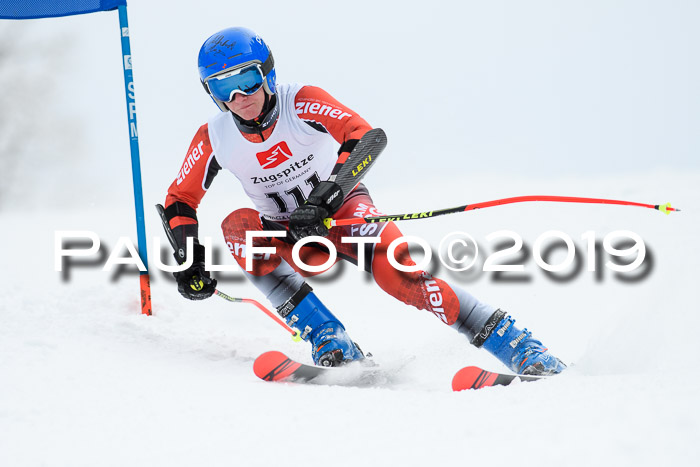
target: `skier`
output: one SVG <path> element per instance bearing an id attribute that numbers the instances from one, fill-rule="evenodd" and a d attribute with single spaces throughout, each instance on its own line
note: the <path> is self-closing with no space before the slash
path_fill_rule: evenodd
<path id="1" fill-rule="evenodd" d="M 186 270 L 175 274 L 179 292 L 188 299 L 199 300 L 210 297 L 215 292 L 216 282 L 204 268 L 205 249 L 198 241 L 197 208 L 218 172 L 224 167 L 236 176 L 256 207 L 233 210 L 221 223 L 225 242 L 246 276 L 263 293 L 289 325 L 299 329 L 304 340 L 312 344 L 312 359 L 316 365 L 335 366 L 365 358 L 359 346 L 351 340 L 342 323 L 321 301 L 303 278 L 309 275 L 292 261 L 291 251 L 295 242 L 309 235 L 326 236 L 336 247 L 339 257 L 357 264 L 358 243 L 341 243 L 341 237 L 377 237 L 380 243 L 364 245 L 365 267 L 382 290 L 406 304 L 432 312 L 442 321 L 467 337 L 472 344 L 487 350 L 514 372 L 522 374 L 557 374 L 566 367 L 528 332 L 515 327 L 513 319 L 503 311 L 480 301 L 468 293 L 424 272 L 403 273 L 390 266 L 387 257 L 387 246 L 402 234 L 393 222 L 328 228 L 322 223 L 326 217 L 348 218 L 380 215 L 363 183 L 333 199 L 340 187 L 328 178 L 337 173 L 357 143 L 372 127 L 355 112 L 318 87 L 303 85 L 277 84 L 272 53 L 260 36 L 245 27 L 223 29 L 206 40 L 199 51 L 198 64 L 202 85 L 221 111 L 197 130 L 178 176 L 169 188 L 165 204 L 165 215 L 174 234 L 180 252 L 185 251 L 187 237 L 193 237 L 193 264 Z M 246 231 L 286 231 L 285 237 L 257 237 L 253 243 L 256 247 L 276 247 L 276 254 L 255 255 L 252 270 L 245 271 Z M 313 243 L 302 247 L 302 258 L 306 264 L 324 264 L 329 253 Z M 414 265 L 403 242 L 394 253 L 399 264 Z"/>

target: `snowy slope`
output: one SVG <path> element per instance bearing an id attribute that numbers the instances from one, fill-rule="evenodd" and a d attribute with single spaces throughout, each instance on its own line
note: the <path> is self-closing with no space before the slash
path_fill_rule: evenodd
<path id="1" fill-rule="evenodd" d="M 519 232 L 527 244 L 547 229 L 558 228 L 575 238 L 585 230 L 607 231 L 623 228 L 638 232 L 654 255 L 654 269 L 642 283 L 625 284 L 608 277 L 598 284 L 585 271 L 566 284 L 553 284 L 527 262 L 533 280 L 527 284 L 496 284 L 485 274 L 462 286 L 484 299 L 507 309 L 573 367 L 564 375 L 543 383 L 460 393 L 450 392 L 450 376 L 462 366 L 475 363 L 499 371 L 500 364 L 471 346 L 428 313 L 410 309 L 385 295 L 348 264 L 334 280 L 313 283 L 319 295 L 342 317 L 352 336 L 381 361 L 390 364 L 414 357 L 390 388 L 365 389 L 261 383 L 252 373 L 252 360 L 264 350 L 279 349 L 309 362 L 307 344 L 296 344 L 255 308 L 214 299 L 192 304 L 180 299 L 173 284 L 156 273 L 153 282 L 154 317 L 138 315 L 136 278 L 125 276 L 110 283 L 110 274 L 95 268 L 72 269 L 70 281 L 63 282 L 53 268 L 53 230 L 68 229 L 95 230 L 108 245 L 125 232 L 102 211 L 43 212 L 28 216 L 20 212 L 3 213 L 0 244 L 13 246 L 6 250 L 0 322 L 0 464 L 9 465 L 270 465 L 318 456 L 339 465 L 419 464 L 511 463 L 516 457 L 526 465 L 589 465 L 593 462 L 651 465 L 661 462 L 688 463 L 698 431 L 697 393 L 700 388 L 692 342 L 699 322 L 693 266 L 700 257 L 694 237 L 700 222 L 692 207 L 700 201 L 694 188 L 700 181 L 700 174 L 664 174 L 609 180 L 597 188 L 592 180 L 537 183 L 537 189 L 546 194 L 598 194 L 650 201 L 663 197 L 688 210 L 668 217 L 650 210 L 601 206 L 526 205 L 497 208 L 401 225 L 403 230 L 437 244 L 444 231 L 465 229 L 485 245 L 484 234 L 506 227 Z M 408 191 L 398 198 L 376 189 L 375 201 L 393 210 L 422 203 L 420 197 Z M 234 277 L 220 286 L 229 293 L 261 299 L 257 292 Z M 442 200 L 446 206 L 467 202 L 458 189 L 447 189 Z M 505 196 L 533 189 L 531 183 L 511 180 Z M 499 190 L 479 183 L 468 190 L 488 198 Z M 155 216 L 149 216 L 148 234 L 162 236 Z M 217 223 L 201 220 L 216 242 Z"/>
<path id="2" fill-rule="evenodd" d="M 0 218 L 0 466 L 14 466 L 369 465 L 690 465 L 700 430 L 700 384 L 696 348 L 700 295 L 697 280 L 700 185 L 698 18 L 700 7 L 692 2 L 665 4 L 651 1 L 525 2 L 417 1 L 332 3 L 269 0 L 262 9 L 222 0 L 202 0 L 194 10 L 168 2 L 132 0 L 129 8 L 150 263 L 154 266 L 153 236 L 168 245 L 152 205 L 162 202 L 194 132 L 216 110 L 199 84 L 194 61 L 202 41 L 217 29 L 241 24 L 257 30 L 273 48 L 279 81 L 318 84 L 389 135 L 389 147 L 366 180 L 378 207 L 386 213 L 422 211 L 511 196 L 534 194 L 606 197 L 650 203 L 672 202 L 684 212 L 670 215 L 632 207 L 544 204 L 513 205 L 400 224 L 403 233 L 424 237 L 435 249 L 447 232 L 466 231 L 484 251 L 473 273 L 455 274 L 434 263 L 431 272 L 510 312 L 572 368 L 547 382 L 458 393 L 450 392 L 451 375 L 472 363 L 501 372 L 504 367 L 430 315 L 394 301 L 351 265 L 336 265 L 326 278 L 310 281 L 320 297 L 344 322 L 353 338 L 380 363 L 406 366 L 390 387 L 365 389 L 263 383 L 253 375 L 252 362 L 259 353 L 276 348 L 308 363 L 309 346 L 295 343 L 255 307 L 212 299 L 197 304 L 182 299 L 168 275 L 152 272 L 153 317 L 139 315 L 137 277 L 101 271 L 101 261 L 72 270 L 66 281 L 54 268 L 56 230 L 96 231 L 110 254 L 119 237 L 135 237 L 117 16 L 112 12 L 80 17 L 25 22 L 3 35 L 11 43 L 0 71 L 5 121 L 18 124 L 18 136 L 3 154 Z M 572 237 L 584 262 L 582 233 L 594 230 L 597 240 L 618 229 L 640 234 L 649 250 L 646 278 L 626 282 L 611 272 L 566 271 L 570 280 L 554 282 L 525 255 L 525 281 L 508 282 L 478 271 L 491 248 L 486 235 L 504 229 L 516 232 L 530 249 L 541 234 L 556 229 Z M 220 220 L 233 209 L 247 205 L 233 175 L 221 173 L 199 209 L 200 235 L 211 237 L 226 265 L 234 264 L 221 243 Z M 218 274 L 222 292 L 264 300 L 238 273 Z"/>

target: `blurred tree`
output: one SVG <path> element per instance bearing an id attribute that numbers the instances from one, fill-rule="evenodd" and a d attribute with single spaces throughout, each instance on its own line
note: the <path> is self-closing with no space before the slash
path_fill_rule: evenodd
<path id="1" fill-rule="evenodd" d="M 18 96 L 19 88 L 14 72 L 21 71 L 20 49 L 17 45 L 16 39 L 22 34 L 22 28 L 10 21 L 0 21 L 0 28 L 0 163 L 2 167 L 3 179 L 0 185 L 0 209 L 6 202 L 6 194 L 13 183 L 18 162 L 17 156 L 20 151 L 21 134 L 28 134 L 30 128 L 25 117 L 16 114 L 21 113 L 22 105 Z"/>
<path id="2" fill-rule="evenodd" d="M 31 204 L 35 188 L 48 185 L 46 175 L 55 162 L 57 152 L 65 152 L 66 140 L 61 134 L 68 124 L 65 114 L 56 109 L 56 79 L 61 74 L 64 52 L 71 39 L 65 35 L 46 34 L 44 30 L 48 23 L 44 20 L 9 21 L 4 19 L 0 24 L 0 164 L 2 176 L 0 183 L 0 210 L 17 205 Z"/>

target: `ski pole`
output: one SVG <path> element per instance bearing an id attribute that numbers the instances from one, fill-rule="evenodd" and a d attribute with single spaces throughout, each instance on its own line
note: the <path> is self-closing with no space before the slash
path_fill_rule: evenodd
<path id="1" fill-rule="evenodd" d="M 217 289 L 216 288 L 214 294 L 230 302 L 239 303 L 247 303 L 255 305 L 259 309 L 283 327 L 288 332 L 292 335 L 292 339 L 298 343 L 301 339 L 299 331 L 291 328 L 278 317 L 259 302 L 253 299 L 232 297 L 224 293 Z"/>
<path id="2" fill-rule="evenodd" d="M 214 294 L 229 302 L 238 303 L 248 303 L 254 305 L 279 324 L 288 332 L 292 335 L 292 339 L 296 342 L 300 341 L 301 339 L 299 331 L 292 329 L 278 317 L 257 301 L 253 299 L 232 297 L 224 293 L 217 289 L 215 289 Z M 167 237 L 173 249 L 178 250 L 177 242 L 170 226 L 163 206 L 159 204 L 156 204 L 156 209 L 160 217 Z"/>
<path id="3" fill-rule="evenodd" d="M 680 213 L 680 209 L 671 207 L 670 203 L 654 205 L 628 201 L 607 199 L 579 197 L 557 196 L 531 195 L 506 198 L 470 204 L 449 208 L 430 211 L 380 216 L 372 216 L 361 218 L 335 219 L 328 218 L 323 221 L 327 228 L 336 226 L 395 221 L 430 218 L 438 216 L 515 203 L 541 201 L 550 202 L 604 204 L 634 206 L 655 209 L 668 215 L 674 211 Z"/>

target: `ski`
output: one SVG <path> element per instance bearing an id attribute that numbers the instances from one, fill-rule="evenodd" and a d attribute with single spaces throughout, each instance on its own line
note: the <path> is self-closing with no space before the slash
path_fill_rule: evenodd
<path id="1" fill-rule="evenodd" d="M 264 381 L 279 382 L 307 383 L 325 385 L 335 385 L 359 387 L 379 386 L 388 382 L 385 373 L 376 365 L 372 366 L 364 365 L 360 362 L 347 364 L 341 367 L 325 367 L 310 365 L 298 362 L 279 351 L 269 351 L 262 354 L 254 361 L 253 368 L 255 375 Z"/>
<path id="2" fill-rule="evenodd" d="M 453 391 L 460 391 L 468 389 L 480 389 L 486 387 L 497 386 L 501 385 L 506 386 L 514 382 L 521 381 L 528 382 L 537 381 L 548 377 L 546 376 L 535 376 L 506 374 L 490 372 L 475 366 L 469 366 L 459 370 L 454 376 L 452 382 L 452 387 Z"/>
<path id="3" fill-rule="evenodd" d="M 391 385 L 392 381 L 391 376 L 406 364 L 404 363 L 393 371 L 388 371 L 377 365 L 368 366 L 358 362 L 339 367 L 324 367 L 305 364 L 294 360 L 283 353 L 278 351 L 268 351 L 256 358 L 253 365 L 253 369 L 256 376 L 265 381 L 274 382 L 303 383 L 323 385 L 333 385 L 357 387 L 377 387 Z M 454 376 L 452 382 L 452 391 L 460 391 L 468 389 L 479 389 L 492 386 L 506 386 L 519 381 L 530 382 L 547 378 L 547 376 L 537 376 L 506 374 L 491 372 L 475 366 L 470 366 L 460 369 Z"/>

